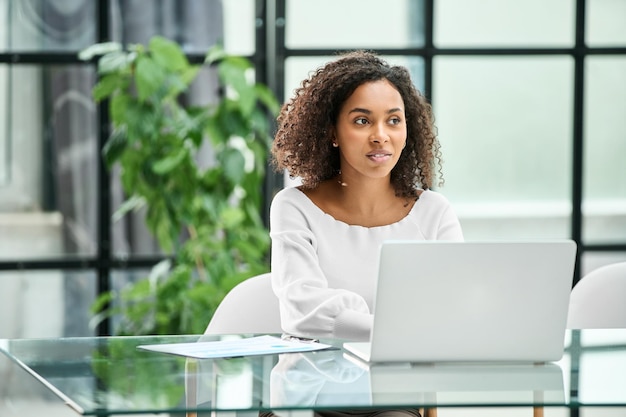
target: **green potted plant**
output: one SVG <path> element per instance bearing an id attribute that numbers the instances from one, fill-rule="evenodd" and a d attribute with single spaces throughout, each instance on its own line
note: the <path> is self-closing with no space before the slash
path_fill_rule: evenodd
<path id="1" fill-rule="evenodd" d="M 120 164 L 122 186 L 127 198 L 114 216 L 119 217 L 133 210 L 145 208 L 147 228 L 154 236 L 168 259 L 154 266 L 149 276 L 134 283 L 117 292 L 112 291 L 99 297 L 93 306 L 97 319 L 114 315 L 122 317 L 116 334 L 165 334 L 202 333 L 223 296 L 235 285 L 245 279 L 268 270 L 269 235 L 261 216 L 262 205 L 261 192 L 265 173 L 266 157 L 270 142 L 270 117 L 277 114 L 279 106 L 274 94 L 265 85 L 254 82 L 252 65 L 247 59 L 226 54 L 219 46 L 211 47 L 204 63 L 216 68 L 222 93 L 216 105 L 184 106 L 181 98 L 196 78 L 201 65 L 191 65 L 179 45 L 157 35 L 146 45 L 132 45 L 125 49 L 118 43 L 95 44 L 81 52 L 80 57 L 85 60 L 97 59 L 100 78 L 92 91 L 95 101 L 108 100 L 113 131 L 103 150 L 103 155 L 109 167 Z M 207 140 L 212 150 L 213 161 L 207 168 L 198 162 L 198 153 Z"/>

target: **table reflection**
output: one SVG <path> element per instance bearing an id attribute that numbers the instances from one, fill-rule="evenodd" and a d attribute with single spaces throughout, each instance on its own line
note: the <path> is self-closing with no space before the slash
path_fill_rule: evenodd
<path id="1" fill-rule="evenodd" d="M 614 329 L 599 330 L 586 330 L 575 334 L 575 338 L 566 351 L 572 362 L 571 367 L 577 377 L 577 384 L 571 388 L 575 397 L 572 400 L 584 405 L 601 404 L 618 406 L 624 403 L 626 388 L 626 331 L 622 329 Z"/>
<path id="2" fill-rule="evenodd" d="M 539 364 L 375 364 L 367 365 L 338 350 L 331 352 L 319 352 L 315 354 L 283 354 L 271 372 L 270 389 L 270 407 L 312 406 L 325 407 L 361 406 L 388 407 L 406 406 L 411 407 L 434 406 L 465 404 L 470 405 L 530 405 L 563 404 L 565 398 L 562 369 L 555 363 Z"/>
<path id="3" fill-rule="evenodd" d="M 370 377 L 368 371 L 345 358 L 339 349 L 334 351 L 292 354 L 281 354 L 277 363 L 272 369 L 270 379 L 270 407 L 284 407 L 296 405 L 300 407 L 311 406 L 351 406 L 355 407 L 371 405 Z"/>

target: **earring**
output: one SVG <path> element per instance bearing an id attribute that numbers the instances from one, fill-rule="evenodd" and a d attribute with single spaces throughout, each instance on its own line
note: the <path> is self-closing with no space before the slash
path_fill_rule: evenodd
<path id="1" fill-rule="evenodd" d="M 333 147 L 337 148 L 338 146 L 338 144 L 337 143 L 333 141 L 332 144 Z"/>

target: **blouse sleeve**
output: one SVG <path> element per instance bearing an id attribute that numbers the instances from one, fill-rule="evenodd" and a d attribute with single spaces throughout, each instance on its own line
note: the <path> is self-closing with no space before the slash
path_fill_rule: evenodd
<path id="1" fill-rule="evenodd" d="M 447 198 L 440 193 L 428 190 L 423 192 L 416 204 L 419 204 L 419 210 L 416 211 L 414 220 L 419 227 L 423 234 L 423 238 L 427 240 L 458 241 L 463 241 L 464 239 L 462 228 L 456 213 Z"/>
<path id="2" fill-rule="evenodd" d="M 440 217 L 436 240 L 457 241 L 463 241 L 464 239 L 462 229 L 458 217 L 450 204 L 448 202 L 441 211 L 441 217 Z"/>
<path id="3" fill-rule="evenodd" d="M 328 282 L 321 268 L 317 253 L 318 239 L 312 231 L 310 214 L 302 206 L 295 203 L 292 194 L 282 192 L 277 194 L 272 203 L 270 210 L 270 234 L 272 241 L 271 259 L 272 285 L 280 303 L 281 323 L 284 332 L 295 336 L 319 338 L 326 337 L 356 340 L 368 340 L 373 320 L 373 317 L 363 297 L 351 291 L 343 289 L 329 288 Z"/>

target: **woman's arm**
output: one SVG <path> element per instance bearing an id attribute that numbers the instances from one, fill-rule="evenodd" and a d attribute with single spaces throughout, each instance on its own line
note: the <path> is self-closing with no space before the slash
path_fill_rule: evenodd
<path id="1" fill-rule="evenodd" d="M 343 289 L 330 288 L 326 277 L 321 267 L 317 253 L 317 246 L 321 244 L 330 244 L 332 240 L 332 230 L 320 236 L 315 235 L 310 226 L 313 214 L 307 210 L 306 206 L 297 203 L 293 198 L 294 189 L 287 193 L 279 193 L 273 200 L 270 211 L 270 234 L 272 241 L 272 258 L 271 263 L 273 288 L 280 302 L 282 328 L 286 333 L 306 337 L 327 337 L 357 340 L 368 340 L 373 319 L 366 302 L 359 294 Z M 339 258 L 336 268 L 346 268 L 349 274 L 349 266 L 342 265 Z"/>

